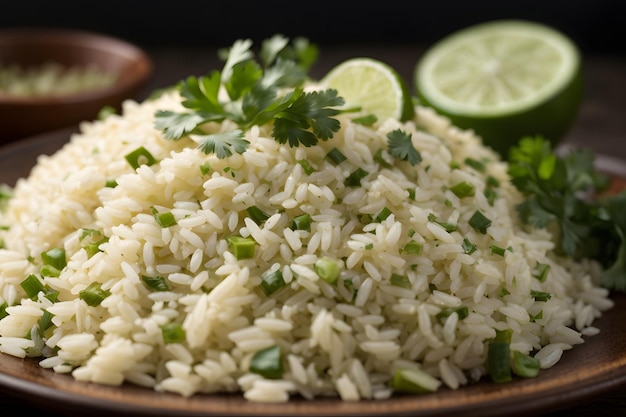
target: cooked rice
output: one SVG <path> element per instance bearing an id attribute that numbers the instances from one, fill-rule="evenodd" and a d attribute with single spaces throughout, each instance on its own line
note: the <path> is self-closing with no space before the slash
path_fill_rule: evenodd
<path id="1" fill-rule="evenodd" d="M 390 382 L 396 369 L 421 369 L 438 379 L 445 388 L 456 389 L 485 377 L 486 346 L 497 330 L 513 329 L 511 348 L 537 357 L 543 369 L 556 365 L 564 352 L 599 332 L 591 324 L 613 305 L 606 289 L 597 286 L 597 265 L 577 264 L 555 257 L 550 232 L 523 228 L 513 208 L 523 198 L 507 180 L 507 166 L 470 131 L 459 130 L 427 108 L 417 107 L 414 122 L 387 120 L 373 128 L 355 124 L 340 115 L 341 129 L 332 139 L 312 147 L 289 148 L 269 137 L 270 126 L 254 127 L 245 133 L 251 144 L 247 151 L 223 160 L 200 152 L 190 140 L 168 141 L 152 126 L 155 110 L 182 109 L 176 92 L 143 103 L 125 102 L 123 115 L 113 115 L 102 121 L 85 122 L 67 145 L 52 156 L 40 156 L 29 177 L 18 181 L 7 209 L 0 216 L 0 225 L 11 226 L 0 233 L 6 247 L 0 250 L 0 304 L 7 303 L 6 316 L 0 320 L 0 352 L 24 358 L 28 347 L 42 348 L 40 366 L 73 375 L 77 380 L 116 385 L 128 382 L 189 397 L 195 393 L 239 392 L 250 401 L 284 402 L 297 395 L 309 399 L 332 396 L 345 400 L 380 399 L 393 395 Z M 36 300 L 28 299 L 19 283 L 30 274 L 40 274 L 42 252 L 58 246 L 65 249 L 69 263 L 58 278 L 43 278 L 46 285 L 59 291 L 59 302 L 53 303 L 40 294 Z M 417 167 L 398 160 L 391 168 L 381 167 L 373 155 L 386 147 L 386 133 L 399 128 L 410 133 L 424 161 Z M 249 370 L 250 360 L 257 350 L 279 345 L 286 371 L 280 380 L 265 379 Z M 330 285 L 315 274 L 314 262 L 327 255 L 344 265 L 338 285 Z M 230 235 L 252 236 L 257 243 L 254 259 L 236 260 L 225 239 Z M 280 269 L 288 286 L 267 297 L 259 287 L 263 271 Z M 82 229 L 100 230 L 109 239 L 92 258 L 81 246 Z M 143 145 L 160 163 L 133 170 L 122 156 Z M 77 294 L 94 281 L 112 293 L 97 307 L 89 307 Z M 183 343 L 164 343 L 160 326 L 172 322 L 181 323 L 187 337 Z M 40 341 L 30 333 L 45 310 L 53 315 L 53 325 Z M 484 235 L 474 230 L 467 222 L 477 209 L 494 222 Z M 174 214 L 178 225 L 160 229 L 151 213 L 151 207 Z M 141 275 L 165 277 L 170 291 L 153 292 L 141 282 Z M 358 166 L 369 172 L 361 187 L 344 187 L 344 178 Z M 311 232 L 289 229 L 291 219 L 302 212 L 311 214 Z M 463 180 L 477 188 L 474 197 L 459 198 L 448 189 Z M 469 315 L 462 319 L 455 313 L 442 321 L 436 316 L 444 307 L 468 306 Z M 493 206 L 484 195 L 489 175 L 501 181 Z M 255 204 L 271 217 L 259 226 L 245 212 Z M 333 146 L 339 148 L 348 158 L 337 167 L 324 157 Z M 537 262 L 550 265 L 550 273 L 544 283 L 532 276 Z M 393 213 L 381 222 L 362 222 L 363 215 L 373 215 L 385 207 Z M 422 254 L 403 253 L 402 248 L 411 239 L 424 245 Z M 467 157 L 487 163 L 484 174 L 464 164 Z M 409 288 L 390 284 L 392 273 L 408 276 Z M 428 219 L 429 215 L 458 226 L 452 233 Z M 548 301 L 537 301 L 530 295 L 531 289 L 552 294 Z M 467 255 L 461 246 L 467 237 L 478 249 Z M 307 160 L 317 170 L 307 176 L 298 160 Z M 510 249 L 502 256 L 489 252 L 491 245 Z M 200 167 L 208 160 L 212 171 L 203 176 Z M 108 178 L 117 180 L 116 188 L 103 187 Z"/>

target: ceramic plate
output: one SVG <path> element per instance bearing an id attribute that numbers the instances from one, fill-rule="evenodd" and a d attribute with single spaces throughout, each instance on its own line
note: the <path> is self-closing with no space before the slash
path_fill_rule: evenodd
<path id="1" fill-rule="evenodd" d="M 553 368 L 540 372 L 538 377 L 531 379 L 516 379 L 513 383 L 497 384 L 485 381 L 455 390 L 441 389 L 438 393 L 416 396 L 398 396 L 391 399 L 378 401 L 342 402 L 336 399 L 294 400 L 285 404 L 250 403 L 238 395 L 198 395 L 185 399 L 175 394 L 159 393 L 132 385 L 114 387 L 78 382 L 70 376 L 53 372 L 39 367 L 36 360 L 22 359 L 0 354 L 0 389 L 27 399 L 29 403 L 51 411 L 66 412 L 80 410 L 81 415 L 98 414 L 169 416 L 375 416 L 480 416 L 484 417 L 546 412 L 555 409 L 569 407 L 576 403 L 608 391 L 626 383 L 626 307 L 626 295 L 615 295 L 615 307 L 594 323 L 602 333 L 564 353 L 560 362 Z M 39 154 L 53 152 L 69 140 L 71 131 L 63 130 L 15 143 L 0 149 L 0 182 L 12 184 L 20 177 L 27 175 Z M 626 178 L 624 162 L 602 157 L 597 161 L 608 170 Z"/>

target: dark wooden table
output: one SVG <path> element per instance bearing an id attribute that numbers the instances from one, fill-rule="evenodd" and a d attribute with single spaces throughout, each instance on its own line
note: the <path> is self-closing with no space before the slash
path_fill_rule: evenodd
<path id="1" fill-rule="evenodd" d="M 578 119 L 565 140 L 569 145 L 586 147 L 602 155 L 607 155 L 618 160 L 626 160 L 626 55 L 599 55 L 587 54 L 584 59 L 585 96 Z M 146 97 L 152 90 L 169 86 L 190 75 L 203 75 L 214 69 L 222 69 L 215 48 L 192 48 L 164 47 L 148 50 L 155 63 L 153 78 L 140 98 Z M 320 77 L 334 65 L 349 57 L 366 56 L 380 59 L 394 66 L 407 81 L 412 84 L 413 68 L 424 49 L 411 46 L 378 45 L 364 46 L 336 45 L 322 47 L 318 62 L 311 72 L 312 77 Z M 588 399 L 563 405 L 565 408 L 544 415 L 558 417 L 605 417 L 626 415 L 626 387 L 622 386 Z M 11 410 L 26 414 L 30 412 L 41 412 L 37 408 L 29 409 L 29 404 L 5 393 L 0 388 L 0 409 L 4 415 Z M 58 417 L 61 415 L 49 413 L 47 417 Z"/>

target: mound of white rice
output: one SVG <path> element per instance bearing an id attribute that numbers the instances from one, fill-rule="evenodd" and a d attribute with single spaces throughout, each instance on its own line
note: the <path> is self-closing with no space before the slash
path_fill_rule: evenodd
<path id="1" fill-rule="evenodd" d="M 332 395 L 348 400 L 387 398 L 394 393 L 390 382 L 397 369 L 422 369 L 437 379 L 442 388 L 456 389 L 486 376 L 487 345 L 497 330 L 512 329 L 511 349 L 536 356 L 544 369 L 556 365 L 564 352 L 598 332 L 591 324 L 613 305 L 606 290 L 598 286 L 593 265 L 575 265 L 554 257 L 552 237 L 546 230 L 526 230 L 520 223 L 514 208 L 522 197 L 508 181 L 506 165 L 471 132 L 459 130 L 427 108 L 417 107 L 415 120 L 404 124 L 390 119 L 372 128 L 353 123 L 340 115 L 341 129 L 332 139 L 309 148 L 281 145 L 269 135 L 271 126 L 256 127 L 246 132 L 249 149 L 224 160 L 202 153 L 190 139 L 169 142 L 153 126 L 155 110 L 182 110 L 177 93 L 170 93 L 144 103 L 126 102 L 123 114 L 83 124 L 68 144 L 52 156 L 41 156 L 29 177 L 19 181 L 6 210 L 0 216 L 0 241 L 0 304 L 6 307 L 0 326 L 0 352 L 16 356 L 41 355 L 40 366 L 71 375 L 77 380 L 116 385 L 128 382 L 189 397 L 195 393 L 240 392 L 249 400 L 279 402 L 297 395 L 308 399 Z M 423 161 L 417 166 L 387 155 L 387 133 L 398 128 L 410 133 Z M 267 378 L 249 369 L 255 352 L 278 345 L 284 370 L 280 378 Z M 54 248 L 64 248 L 68 261 L 58 277 L 41 277 L 41 253 Z M 55 303 L 41 293 L 33 299 L 27 297 L 20 283 L 32 273 L 59 296 Z M 228 243 L 229 236 L 251 236 L 256 243 L 253 259 L 237 259 Z M 320 278 L 314 268 L 319 258 L 332 258 L 342 267 L 338 282 L 331 284 Z M 90 307 L 78 294 L 95 281 L 111 293 L 99 306 Z M 143 145 L 159 162 L 133 169 L 123 157 Z M 263 273 L 280 269 L 286 285 L 268 296 L 260 287 Z M 106 238 L 99 251 L 90 255 L 82 238 L 84 230 L 98 231 Z M 165 344 L 162 325 L 180 323 L 186 337 L 181 341 Z M 358 167 L 368 172 L 360 186 L 345 186 L 345 178 Z M 484 233 L 473 228 L 469 219 L 478 211 L 492 222 Z M 144 284 L 142 276 L 163 277 L 169 290 L 157 291 Z M 307 213 L 311 217 L 310 231 L 290 228 L 294 217 Z M 475 194 L 459 198 L 450 188 L 463 181 L 474 186 Z M 152 211 L 172 213 L 177 224 L 160 228 Z M 36 326 L 45 311 L 52 316 L 52 325 L 40 337 Z M 269 216 L 264 222 L 255 223 L 246 209 L 255 206 Z M 336 166 L 325 156 L 334 147 L 348 158 Z M 459 307 L 467 307 L 468 316 L 438 314 Z M 551 267 L 543 283 L 537 276 L 537 264 Z M 549 299 L 535 299 L 531 292 L 549 293 Z M 482 162 L 484 170 L 473 168 L 470 160 Z M 306 161 L 315 171 L 306 173 L 302 161 Z M 390 214 L 385 219 L 376 219 L 381 210 Z M 419 250 L 404 250 L 409 241 Z M 390 165 L 380 163 L 379 150 Z M 477 250 L 467 251 L 469 241 Z M 116 187 L 104 185 L 114 179 Z M 492 202 L 485 193 L 496 195 Z"/>

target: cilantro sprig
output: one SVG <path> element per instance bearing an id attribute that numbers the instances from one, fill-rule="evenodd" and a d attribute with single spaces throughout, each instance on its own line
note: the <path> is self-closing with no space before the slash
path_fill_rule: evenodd
<path id="1" fill-rule="evenodd" d="M 155 113 L 155 127 L 162 130 L 166 139 L 175 141 L 187 136 L 198 143 L 201 150 L 206 153 L 215 153 L 218 158 L 225 158 L 235 153 L 243 153 L 249 145 L 243 133 L 251 127 L 273 122 L 272 136 L 280 143 L 295 147 L 300 145 L 315 146 L 319 140 L 327 141 L 340 129 L 340 122 L 332 117 L 342 112 L 337 108 L 344 104 L 344 100 L 335 89 L 307 92 L 302 88 L 307 79 L 307 71 L 317 58 L 317 47 L 303 38 L 297 38 L 291 43 L 282 34 L 263 41 L 258 62 L 252 50 L 252 40 L 237 40 L 230 48 L 218 51 L 225 63 L 223 69 L 201 77 L 191 76 L 176 84 L 186 111 L 178 112 L 160 110 Z M 209 122 L 223 122 L 232 121 L 236 127 L 229 131 L 210 134 L 202 128 Z"/>
<path id="2" fill-rule="evenodd" d="M 557 232 L 556 245 L 556 252 L 560 255 L 577 259 L 594 259 L 601 263 L 605 269 L 603 277 L 603 286 L 613 290 L 626 292 L 626 191 L 612 195 L 601 195 L 609 183 L 609 177 L 595 169 L 593 153 L 587 150 L 574 150 L 562 157 L 554 153 L 549 142 L 540 136 L 523 138 L 516 147 L 512 148 L 509 155 L 509 173 L 512 183 L 525 195 L 525 200 L 517 206 L 517 211 L 523 223 L 539 228 L 549 228 Z M 603 196 L 589 198 L 596 195 Z"/>

